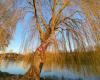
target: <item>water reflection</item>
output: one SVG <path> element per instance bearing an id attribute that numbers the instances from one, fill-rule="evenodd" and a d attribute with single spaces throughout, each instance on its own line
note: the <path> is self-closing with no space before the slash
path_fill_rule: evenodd
<path id="1" fill-rule="evenodd" d="M 54 80 L 65 80 L 69 79 L 74 80 L 74 79 L 81 80 L 82 78 L 76 74 L 75 75 L 72 71 L 65 69 L 60 70 L 59 68 L 54 70 L 49 71 L 51 70 L 46 71 L 42 71 L 41 76 L 44 77 L 48 77 L 54 79 L 52 78 L 57 78 Z"/>
<path id="2" fill-rule="evenodd" d="M 22 64 L 24 63 L 22 61 L 18 62 L 14 62 L 10 61 L 9 62 L 5 60 L 4 59 L 0 65 L 0 71 L 5 72 L 7 72 L 13 74 L 23 74 L 28 70 L 25 68 L 23 68 Z"/>
<path id="3" fill-rule="evenodd" d="M 66 68 L 66 66 L 62 68 L 60 67 L 58 66 L 60 65 L 56 65 L 56 69 L 55 67 L 49 68 L 47 70 L 47 68 L 44 64 L 44 67 L 41 73 L 41 76 L 45 78 L 49 78 L 51 80 L 100 80 L 100 77 L 95 75 L 90 75 L 90 76 L 86 74 L 85 75 L 82 73 L 79 74 L 76 72 L 71 68 Z M 46 67 L 46 69 L 44 68 Z"/>
<path id="4" fill-rule="evenodd" d="M 61 55 L 57 58 L 57 55 L 54 56 L 56 57 L 49 55 L 49 56 L 47 55 L 48 58 L 46 58 L 45 63 L 44 65 L 41 73 L 41 77 L 46 78 L 48 80 L 100 80 L 100 76 L 99 78 L 100 75 L 97 75 L 97 76 L 93 74 L 94 75 L 87 75 L 87 72 L 92 73 L 94 72 L 92 71 L 94 71 L 92 67 L 88 65 L 89 66 L 85 65 L 77 65 L 79 66 L 79 70 L 77 66 L 73 64 L 74 65 L 67 64 L 70 62 L 65 61 L 67 60 L 63 58 L 66 57 Z M 4 59 L 0 65 L 0 70 L 4 72 L 8 72 L 12 74 L 23 74 L 28 70 L 29 66 L 25 67 L 23 65 L 24 62 L 22 61 L 14 62 L 16 61 L 6 61 Z M 98 67 L 99 69 L 99 66 Z"/>

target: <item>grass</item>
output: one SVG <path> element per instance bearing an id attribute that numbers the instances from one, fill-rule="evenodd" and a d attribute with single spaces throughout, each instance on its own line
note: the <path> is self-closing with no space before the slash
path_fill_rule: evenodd
<path id="1" fill-rule="evenodd" d="M 45 65 L 44 69 L 46 70 L 51 68 L 51 64 L 56 70 L 57 66 L 58 66 L 63 69 L 64 68 L 66 67 L 66 69 L 72 69 L 73 71 L 78 73 L 81 74 L 81 73 L 85 75 L 95 75 L 93 74 L 98 75 L 100 74 L 100 56 L 99 52 L 94 52 L 90 51 L 92 52 L 87 52 L 83 53 L 85 52 L 77 53 L 62 53 L 64 52 L 58 53 L 50 53 L 46 54 L 46 58 L 45 62 L 44 66 Z"/>

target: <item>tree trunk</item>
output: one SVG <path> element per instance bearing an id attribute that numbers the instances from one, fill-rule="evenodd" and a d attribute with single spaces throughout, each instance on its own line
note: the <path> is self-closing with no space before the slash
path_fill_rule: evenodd
<path id="1" fill-rule="evenodd" d="M 32 56 L 35 57 L 31 59 L 31 63 L 32 62 L 30 67 L 28 71 L 24 76 L 23 78 L 25 78 L 22 80 L 40 80 L 40 74 L 44 61 L 43 63 L 43 58 L 42 60 L 40 54 L 36 53 L 36 54 Z"/>
<path id="2" fill-rule="evenodd" d="M 46 46 L 43 46 L 44 42 L 43 45 L 41 42 L 41 46 L 40 44 L 39 49 L 38 47 L 35 53 L 32 53 L 34 54 L 30 57 L 31 59 L 31 65 L 28 71 L 24 76 L 24 79 L 26 76 L 27 80 L 40 80 L 40 75 L 42 68 L 45 58 L 45 51 L 46 47 L 45 49 Z"/>

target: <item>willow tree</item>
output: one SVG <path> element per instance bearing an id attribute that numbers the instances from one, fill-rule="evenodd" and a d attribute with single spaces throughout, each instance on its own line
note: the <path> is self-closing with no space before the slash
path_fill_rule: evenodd
<path id="1" fill-rule="evenodd" d="M 26 0 L 26 6 L 17 7 L 15 6 L 18 1 L 14 0 L 6 0 L 10 3 L 8 3 L 2 0 L 0 2 L 1 3 L 0 8 L 1 9 L 0 13 L 4 16 L 0 19 L 4 20 L 4 21 L 0 27 L 3 26 L 3 28 L 7 29 L 7 31 L 11 30 L 10 35 L 10 37 L 12 36 L 16 26 L 15 27 L 16 22 L 20 19 L 23 19 L 23 15 L 24 17 L 27 12 L 33 13 L 33 15 L 30 20 L 30 24 L 29 22 L 30 27 L 27 27 L 29 30 L 25 29 L 26 33 L 28 33 L 28 37 L 27 34 L 23 36 L 23 40 L 22 45 L 24 51 L 27 50 L 29 50 L 30 46 L 34 46 L 34 44 L 32 44 L 36 36 L 38 36 L 39 43 L 37 44 L 39 45 L 36 49 L 33 55 L 34 56 L 31 56 L 29 60 L 31 60 L 31 64 L 30 68 L 26 74 L 29 78 L 33 78 L 36 77 L 36 80 L 40 80 L 39 75 L 41 70 L 40 65 L 43 64 L 43 61 L 45 57 L 45 54 L 44 54 L 46 50 L 50 50 L 50 48 L 53 48 L 58 51 L 70 52 L 70 53 L 74 51 L 78 51 L 78 52 L 82 51 L 86 52 L 87 50 L 88 52 L 87 47 L 89 47 L 91 51 L 91 49 L 95 50 L 95 45 L 98 43 L 100 43 L 99 40 L 99 35 L 98 35 L 94 32 L 100 32 L 98 31 L 99 27 L 99 23 L 98 20 L 100 16 L 98 13 L 99 7 L 100 6 L 96 6 L 92 3 L 99 3 L 99 1 L 97 0 L 93 1 L 93 0 L 53 0 Z M 8 40 L 8 42 L 11 38 L 7 38 Z M 7 6 L 3 6 L 4 3 Z M 6 38 L 2 39 L 5 40 Z M 94 10 L 95 8 L 96 12 Z M 49 15 L 46 14 L 49 13 Z M 4 19 L 7 18 L 7 20 Z M 88 10 L 89 8 L 89 12 Z M 94 22 L 95 20 L 95 24 Z"/>
<path id="2" fill-rule="evenodd" d="M 17 7 L 12 7 L 16 4 L 13 3 L 13 0 L 5 0 L 7 1 L 1 0 L 0 3 L 0 50 L 4 49 L 8 46 L 10 41 L 12 38 L 14 32 L 16 28 L 16 24 L 18 19 L 21 18 L 21 10 L 16 8 Z"/>
<path id="3" fill-rule="evenodd" d="M 76 50 L 80 52 L 84 51 L 85 52 L 92 49 L 95 50 L 94 46 L 95 46 L 98 41 L 99 43 L 99 40 L 94 31 L 98 31 L 96 30 L 99 29 L 98 23 L 97 23 L 92 23 L 93 21 L 91 20 L 93 19 L 92 16 L 97 17 L 97 18 L 95 18 L 97 22 L 98 22 L 98 14 L 99 13 L 95 13 L 95 16 L 94 13 L 93 8 L 96 8 L 96 6 L 92 6 L 94 5 L 90 3 L 93 1 L 85 1 L 79 0 L 81 1 L 75 0 L 41 0 L 30 0 L 32 1 L 28 2 L 30 6 L 30 12 L 33 12 L 34 16 L 32 18 L 30 22 L 30 25 L 34 24 L 33 25 L 35 26 L 31 26 L 29 29 L 33 31 L 28 32 L 32 35 L 27 38 L 29 39 L 26 39 L 25 44 L 28 44 L 23 47 L 25 47 L 24 49 L 30 48 L 28 47 L 32 45 L 31 44 L 33 40 L 35 35 L 33 34 L 39 35 L 38 40 L 40 40 L 40 46 L 38 46 L 35 52 L 34 56 L 39 54 L 40 57 L 39 58 L 43 60 L 43 58 L 44 54 L 48 47 L 49 50 L 51 46 L 53 48 L 54 48 L 58 50 L 62 50 L 64 53 L 64 51 L 69 52 L 67 51 L 71 52 Z M 30 74 L 34 76 L 34 69 L 33 70 L 34 65 L 33 64 L 27 73 L 28 75 Z M 49 8 L 43 10 L 43 5 L 45 5 Z M 48 14 L 49 12 L 50 14 L 51 15 L 47 16 L 47 13 L 44 12 L 47 10 Z M 38 74 L 36 75 L 39 75 L 40 69 L 38 69 Z M 38 67 L 41 63 L 41 60 L 38 65 Z M 90 11 L 85 11 L 88 9 L 90 9 Z M 96 3 L 98 1 L 96 1 L 92 3 Z M 73 8 L 74 9 L 72 11 L 71 8 Z M 49 17 L 50 17 L 49 20 L 47 20 L 48 18 Z M 97 12 L 98 12 L 98 7 L 97 8 Z M 90 14 L 90 12 L 93 13 L 93 14 Z M 75 10 L 74 8 L 75 6 L 76 8 Z M 83 5 L 88 4 L 85 6 Z M 80 18 L 77 17 L 81 16 L 80 17 Z M 59 35 L 60 37 L 60 38 L 58 37 Z M 34 64 L 34 63 L 35 62 L 31 63 Z M 57 47 L 60 46 L 62 47 Z M 67 46 L 66 44 L 67 42 Z M 38 61 L 37 62 L 38 64 Z"/>

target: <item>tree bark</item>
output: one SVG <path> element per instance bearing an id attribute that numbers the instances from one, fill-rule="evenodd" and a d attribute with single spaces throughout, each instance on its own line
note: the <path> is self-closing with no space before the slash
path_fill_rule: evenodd
<path id="1" fill-rule="evenodd" d="M 46 45 L 48 44 L 44 45 L 46 43 L 41 43 L 41 45 L 36 49 L 35 54 L 34 52 L 30 58 L 32 59 L 30 59 L 31 61 L 31 65 L 28 71 L 24 76 L 25 77 L 29 78 L 27 79 L 30 80 L 35 80 L 33 79 L 38 80 L 40 80 L 40 75 L 42 68 L 43 65 L 45 60 L 45 50 L 47 46 Z"/>
<path id="2" fill-rule="evenodd" d="M 40 72 L 41 72 L 44 61 L 45 57 L 44 59 L 45 54 L 44 53 L 42 54 L 38 52 L 36 53 L 34 53 L 31 57 L 31 65 L 28 71 L 24 76 L 24 78 L 27 78 L 27 80 L 40 80 Z"/>

